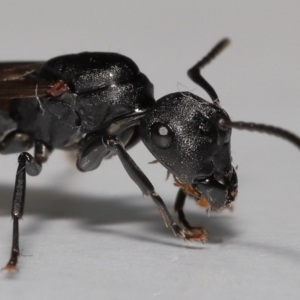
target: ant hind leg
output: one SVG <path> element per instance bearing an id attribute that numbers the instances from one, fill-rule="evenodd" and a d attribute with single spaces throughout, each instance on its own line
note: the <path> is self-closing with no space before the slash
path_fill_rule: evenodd
<path id="1" fill-rule="evenodd" d="M 6 265 L 2 270 L 6 270 L 10 271 L 18 269 L 16 267 L 20 253 L 19 244 L 19 221 L 23 215 L 25 201 L 26 183 L 26 173 L 31 176 L 37 176 L 41 171 L 42 167 L 42 163 L 46 161 L 50 155 L 51 149 L 41 142 L 37 141 L 35 144 L 35 153 L 34 157 L 27 152 L 23 152 L 19 155 L 18 160 L 18 165 L 14 190 L 11 213 L 13 221 L 13 234 L 11 254 L 9 261 Z"/>

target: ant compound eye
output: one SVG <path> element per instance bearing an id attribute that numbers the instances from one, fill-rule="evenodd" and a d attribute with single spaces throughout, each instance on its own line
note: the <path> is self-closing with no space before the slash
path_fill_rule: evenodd
<path id="1" fill-rule="evenodd" d="M 164 149 L 168 148 L 172 143 L 173 139 L 173 133 L 170 128 L 166 125 L 162 123 L 156 123 L 152 126 L 151 130 L 151 134 L 153 143 L 158 147 Z"/>

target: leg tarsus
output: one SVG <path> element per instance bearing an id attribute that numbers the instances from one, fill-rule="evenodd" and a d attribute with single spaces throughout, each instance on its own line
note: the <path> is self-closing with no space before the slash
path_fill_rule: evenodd
<path id="1" fill-rule="evenodd" d="M 15 217 L 13 219 L 13 240 L 11 252 L 11 256 L 6 266 L 1 269 L 1 270 L 14 271 L 18 270 L 16 266 L 18 261 L 18 257 L 20 256 L 19 243 L 19 228 L 18 219 L 19 218 Z"/>
<path id="2" fill-rule="evenodd" d="M 200 241 L 203 243 L 207 241 L 208 239 L 206 230 L 203 227 L 202 230 L 194 229 L 191 230 L 186 228 L 182 228 L 175 223 L 171 226 L 171 228 L 175 236 L 179 237 L 184 240 L 191 241 Z"/>

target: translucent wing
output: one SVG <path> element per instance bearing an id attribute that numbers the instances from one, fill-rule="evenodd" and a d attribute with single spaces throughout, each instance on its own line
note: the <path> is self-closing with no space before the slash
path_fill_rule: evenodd
<path id="1" fill-rule="evenodd" d="M 43 62 L 4 62 L 0 64 L 0 107 L 6 102 L 10 100 L 16 98 L 25 98 L 37 96 L 42 96 L 46 94 L 51 84 L 50 83 L 40 79 L 36 76 L 31 76 L 31 74 L 39 70 L 43 64 Z"/>
<path id="2" fill-rule="evenodd" d="M 4 81 L 15 80 L 22 78 L 31 73 L 40 69 L 44 62 L 0 62 L 0 81 Z"/>

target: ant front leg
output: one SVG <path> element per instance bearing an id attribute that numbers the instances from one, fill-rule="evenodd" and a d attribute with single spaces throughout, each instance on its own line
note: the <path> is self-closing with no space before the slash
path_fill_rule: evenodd
<path id="1" fill-rule="evenodd" d="M 196 226 L 198 227 L 191 226 L 189 222 L 186 219 L 183 209 L 187 195 L 182 188 L 180 188 L 177 195 L 174 207 L 175 212 L 177 212 L 179 221 L 184 227 L 186 231 L 193 233 L 197 233 L 202 235 L 202 239 L 201 239 L 203 242 L 207 240 L 208 239 L 207 235 L 207 231 L 204 227 Z"/>
<path id="2" fill-rule="evenodd" d="M 12 209 L 11 213 L 13 220 L 13 234 L 11 254 L 10 258 L 7 264 L 3 269 L 6 270 L 16 270 L 16 267 L 20 253 L 19 242 L 19 219 L 21 219 L 23 215 L 25 201 L 26 183 L 26 173 L 31 176 L 37 176 L 41 171 L 42 167 L 42 163 L 46 161 L 50 153 L 51 149 L 41 142 L 37 141 L 35 144 L 35 153 L 34 157 L 27 152 L 23 152 L 19 155 L 18 160 L 18 167 L 17 171 L 12 204 Z"/>
<path id="3" fill-rule="evenodd" d="M 159 195 L 158 195 L 150 181 L 137 165 L 126 151 L 123 146 L 120 142 L 116 137 L 108 136 L 110 137 L 104 137 L 103 140 L 108 146 L 115 150 L 128 174 L 131 178 L 139 187 L 144 195 L 151 197 L 154 202 L 157 206 L 167 228 L 171 228 L 175 236 L 180 237 L 185 240 L 197 240 L 204 241 L 202 233 L 193 233 L 178 226 L 171 216 L 165 204 Z"/>

